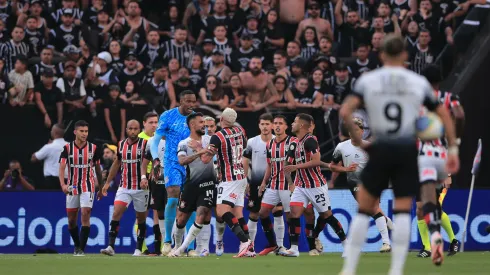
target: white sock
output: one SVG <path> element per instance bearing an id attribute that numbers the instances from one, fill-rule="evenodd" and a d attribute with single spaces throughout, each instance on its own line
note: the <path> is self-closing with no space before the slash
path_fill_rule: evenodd
<path id="1" fill-rule="evenodd" d="M 280 217 L 274 217 L 274 228 L 276 239 L 277 244 L 279 247 L 283 247 L 284 246 L 283 244 L 285 232 L 285 226 L 283 217 L 282 216 Z"/>
<path id="2" fill-rule="evenodd" d="M 217 237 L 216 240 L 219 241 L 223 241 L 223 238 L 225 230 L 226 224 L 224 222 L 220 223 L 221 222 L 216 221 L 215 225 L 217 233 Z"/>
<path id="3" fill-rule="evenodd" d="M 255 239 L 257 231 L 257 221 L 252 221 L 250 218 L 247 224 L 249 232 L 250 240 L 255 241 Z"/>
<path id="4" fill-rule="evenodd" d="M 159 220 L 158 222 L 162 236 L 162 243 L 164 242 L 165 234 L 165 223 L 164 225 L 165 220 Z"/>
<path id="5" fill-rule="evenodd" d="M 209 244 L 211 233 L 211 228 L 210 224 L 205 224 L 207 225 L 203 225 L 201 230 L 199 234 L 197 235 L 196 240 L 197 247 L 197 251 L 202 252 L 205 248 L 208 252 L 209 250 Z"/>
<path id="6" fill-rule="evenodd" d="M 346 258 L 344 258 L 344 263 L 342 271 L 347 274 L 355 274 L 359 260 L 362 247 L 366 241 L 368 228 L 369 228 L 370 217 L 364 214 L 358 213 L 353 219 L 350 227 L 344 252 Z"/>
<path id="7" fill-rule="evenodd" d="M 291 245 L 291 248 L 288 250 L 298 251 L 298 245 Z"/>
<path id="8" fill-rule="evenodd" d="M 202 228 L 203 225 L 194 223 L 191 227 L 184 241 L 180 247 L 179 246 L 179 251 L 185 251 L 189 245 L 196 237 L 200 232 Z"/>
<path id="9" fill-rule="evenodd" d="M 394 215 L 394 217 L 397 227 L 393 232 L 392 237 L 393 244 L 392 246 L 391 265 L 389 275 L 396 275 L 403 274 L 403 270 L 406 259 L 408 252 L 410 237 L 411 215 L 408 213 L 399 213 Z"/>
<path id="10" fill-rule="evenodd" d="M 375 220 L 376 226 L 380 233 L 382 238 L 382 243 L 390 245 L 391 243 L 389 237 L 387 226 L 387 224 L 385 216 L 381 216 Z"/>
<path id="11" fill-rule="evenodd" d="M 174 223 L 174 226 L 173 234 L 175 246 L 177 248 L 181 246 L 183 237 L 185 233 L 185 227 L 183 228 L 177 228 Z"/>

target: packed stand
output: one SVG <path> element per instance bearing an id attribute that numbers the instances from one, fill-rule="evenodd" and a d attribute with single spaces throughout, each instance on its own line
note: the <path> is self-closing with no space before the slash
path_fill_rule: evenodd
<path id="1" fill-rule="evenodd" d="M 175 0 L 165 1 L 143 0 L 106 1 L 100 0 L 30 0 L 0 0 L 0 72 L 0 94 L 3 102 L 14 108 L 36 106 L 44 120 L 45 127 L 50 128 L 55 124 L 70 125 L 70 121 L 85 119 L 91 123 L 91 136 L 102 142 L 114 144 L 125 137 L 125 123 L 132 118 L 140 120 L 147 111 L 161 112 L 179 105 L 179 94 L 187 90 L 193 91 L 198 98 L 200 111 L 214 116 L 228 106 L 246 115 L 239 115 L 246 131 L 256 132 L 255 119 L 248 119 L 250 114 L 257 116 L 266 111 L 293 116 L 299 112 L 308 112 L 316 118 L 316 134 L 321 142 L 335 136 L 339 127 L 337 111 L 344 98 L 351 92 L 356 79 L 363 73 L 380 67 L 378 52 L 383 36 L 393 32 L 405 36 L 409 53 L 408 67 L 418 73 L 428 64 L 434 63 L 444 46 L 453 43 L 453 32 L 472 4 L 456 5 L 454 1 L 442 0 L 401 1 L 307 0 Z M 265 73 L 264 83 L 254 83 L 257 76 Z"/>

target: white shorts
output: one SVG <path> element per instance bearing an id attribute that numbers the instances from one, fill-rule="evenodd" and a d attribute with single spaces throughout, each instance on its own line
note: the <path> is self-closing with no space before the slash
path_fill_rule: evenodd
<path id="1" fill-rule="evenodd" d="M 440 182 L 446 179 L 448 175 L 445 169 L 446 159 L 436 157 L 420 156 L 418 157 L 419 177 L 420 183 L 429 182 Z"/>
<path id="2" fill-rule="evenodd" d="M 262 200 L 261 207 L 271 208 L 271 209 L 281 202 L 283 206 L 284 212 L 290 212 L 290 206 L 291 192 L 288 190 L 276 190 L 267 188 L 264 193 L 263 196 Z"/>
<path id="3" fill-rule="evenodd" d="M 309 201 L 317 211 L 317 212 L 322 213 L 331 210 L 330 199 L 328 193 L 328 186 L 324 184 L 324 186 L 316 188 L 309 188 L 295 187 L 291 199 L 290 206 L 301 206 L 307 208 Z"/>
<path id="4" fill-rule="evenodd" d="M 149 190 L 131 190 L 124 188 L 118 188 L 115 199 L 114 204 L 119 204 L 123 205 L 127 207 L 133 200 L 134 204 L 134 208 L 136 212 L 145 212 L 147 211 L 150 198 L 149 197 Z"/>
<path id="5" fill-rule="evenodd" d="M 66 208 L 68 212 L 74 212 L 78 211 L 79 208 L 92 208 L 93 206 L 94 197 L 94 193 L 90 192 L 83 192 L 83 193 L 76 195 L 66 195 Z"/>
<path id="6" fill-rule="evenodd" d="M 228 182 L 223 182 L 219 183 L 218 188 L 217 205 L 222 204 L 227 204 L 233 207 L 238 206 L 244 207 L 244 202 L 245 192 L 247 184 L 247 179 L 241 179 L 243 180 Z"/>

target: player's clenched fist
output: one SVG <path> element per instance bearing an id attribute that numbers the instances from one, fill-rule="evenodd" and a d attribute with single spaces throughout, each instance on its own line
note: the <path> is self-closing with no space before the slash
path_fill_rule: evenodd
<path id="1" fill-rule="evenodd" d="M 148 181 L 146 177 L 147 176 L 142 176 L 141 178 L 140 185 L 141 189 L 146 190 L 148 187 Z"/>

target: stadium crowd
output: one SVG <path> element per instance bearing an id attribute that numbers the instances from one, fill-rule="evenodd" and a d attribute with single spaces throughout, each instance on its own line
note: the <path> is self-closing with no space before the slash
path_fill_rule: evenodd
<path id="1" fill-rule="evenodd" d="M 141 121 L 145 112 L 152 111 L 159 113 L 178 106 L 179 95 L 186 90 L 194 91 L 198 99 L 198 109 L 208 115 L 215 116 L 228 106 L 238 111 L 241 125 L 251 123 L 245 130 L 257 133 L 256 118 L 265 111 L 293 116 L 302 111 L 315 117 L 316 134 L 321 142 L 337 135 L 339 122 L 337 111 L 344 98 L 351 92 L 355 80 L 363 73 L 381 66 L 378 53 L 383 36 L 393 32 L 405 37 L 410 56 L 407 66 L 419 74 L 425 66 L 433 63 L 446 44 L 453 44 L 453 33 L 474 1 L 469 1 L 458 6 L 456 2 L 447 0 L 367 0 L 363 1 L 345 0 L 172 0 L 167 1 L 141 0 L 0 0 L 0 100 L 12 108 L 36 107 L 48 130 L 57 125 L 51 133 L 53 140 L 64 138 L 56 131 L 65 128 L 67 141 L 73 140 L 70 125 L 81 118 L 90 123 L 90 138 L 105 144 L 104 159 L 109 159 L 115 154 L 117 141 L 125 138 L 125 122 L 132 119 Z M 19 178 L 20 163 L 13 161 L 0 182 L 0 189 L 24 190 L 50 188 L 48 184 L 32 184 L 21 175 L 22 182 L 12 185 L 12 178 Z M 268 74 L 267 88 L 261 90 L 247 75 L 254 57 L 258 57 L 261 62 L 253 62 L 252 76 L 263 71 Z M 32 160 L 42 160 L 43 155 L 37 152 Z M 57 173 L 50 174 L 45 168 L 45 176 L 57 177 Z"/>

